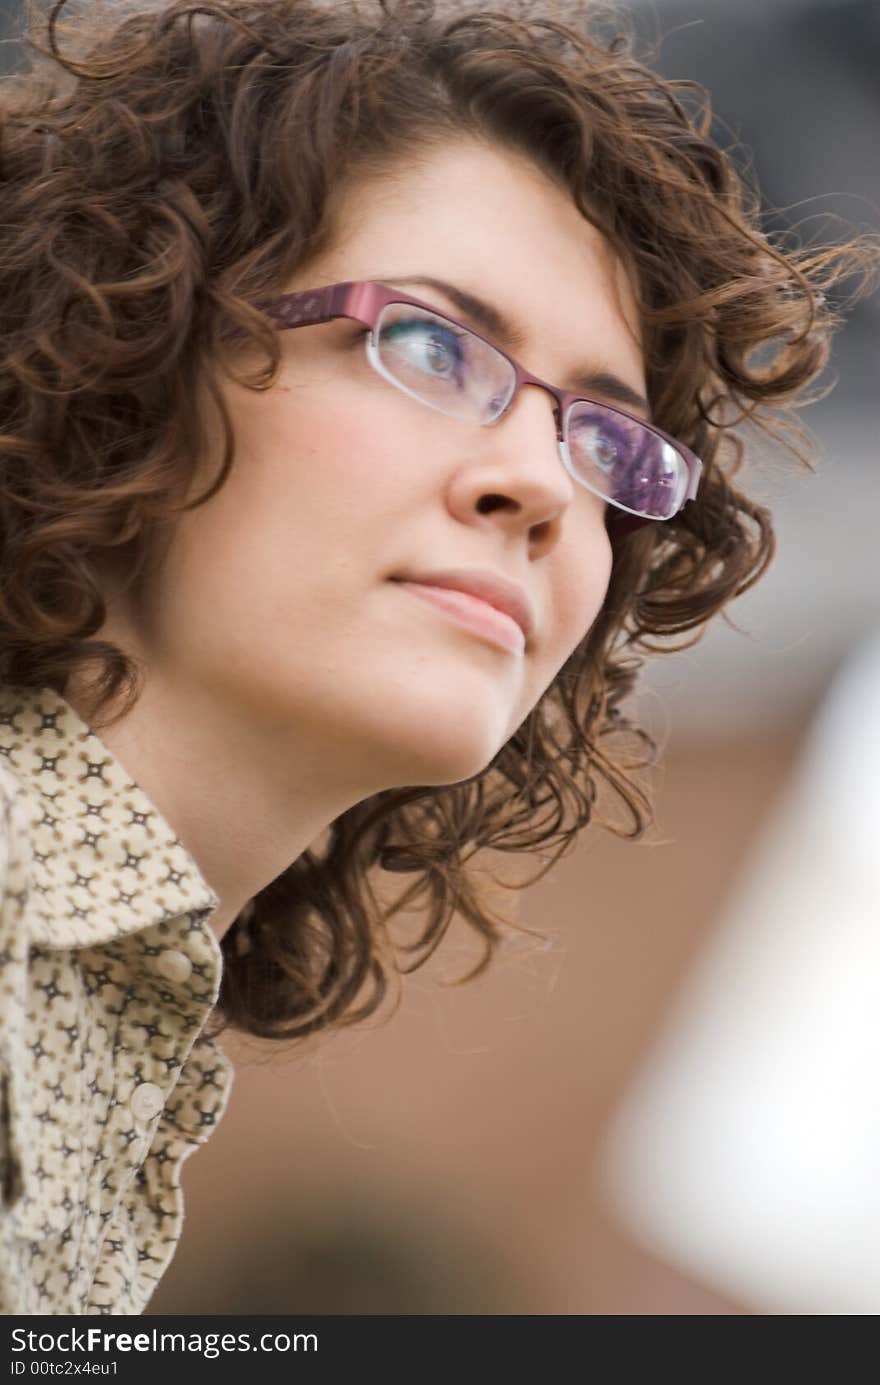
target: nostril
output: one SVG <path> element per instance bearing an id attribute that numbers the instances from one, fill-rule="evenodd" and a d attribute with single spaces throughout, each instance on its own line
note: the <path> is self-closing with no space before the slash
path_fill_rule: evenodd
<path id="1" fill-rule="evenodd" d="M 478 503 L 478 511 L 482 514 L 488 514 L 507 503 L 507 498 L 500 495 L 492 494 L 481 497 Z"/>

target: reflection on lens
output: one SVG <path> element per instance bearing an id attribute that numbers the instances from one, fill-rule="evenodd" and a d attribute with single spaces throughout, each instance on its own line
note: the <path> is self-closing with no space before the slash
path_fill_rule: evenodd
<path id="1" fill-rule="evenodd" d="M 467 368 L 461 336 L 444 323 L 411 317 L 382 324 L 380 332 L 379 345 L 381 357 L 390 368 L 401 374 L 401 378 L 422 382 L 426 388 L 448 388 L 459 391 L 463 385 Z"/>
<path id="2" fill-rule="evenodd" d="M 566 431 L 570 459 L 576 475 L 589 489 L 628 510 L 648 518 L 663 519 L 671 517 L 680 508 L 687 485 L 688 471 L 685 459 L 672 445 L 645 426 L 612 408 L 584 402 L 571 409 Z"/>
<path id="3" fill-rule="evenodd" d="M 446 318 L 415 306 L 395 303 L 387 305 L 381 312 L 376 330 L 377 348 L 374 361 L 383 375 L 409 395 L 448 415 L 487 424 L 499 416 L 508 404 L 515 385 L 515 375 L 507 359 L 476 335 Z"/>

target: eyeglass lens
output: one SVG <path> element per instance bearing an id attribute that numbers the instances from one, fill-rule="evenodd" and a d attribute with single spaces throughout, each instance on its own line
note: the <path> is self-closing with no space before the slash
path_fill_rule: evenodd
<path id="1" fill-rule="evenodd" d="M 373 336 L 368 339 L 368 355 L 379 373 L 412 397 L 450 416 L 483 424 L 492 423 L 506 410 L 517 381 L 512 365 L 500 352 L 462 326 L 413 305 L 391 303 L 382 308 Z M 661 436 L 613 408 L 584 400 L 571 404 L 564 419 L 562 454 L 566 467 L 578 482 L 618 507 L 649 518 L 665 519 L 677 512 L 683 502 L 689 477 L 685 458 Z"/>

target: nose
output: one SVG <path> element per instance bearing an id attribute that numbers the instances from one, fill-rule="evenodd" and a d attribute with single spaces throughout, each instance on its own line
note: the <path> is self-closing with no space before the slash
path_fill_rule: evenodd
<path id="1" fill-rule="evenodd" d="M 503 493 L 514 495 L 522 503 L 560 512 L 570 505 L 578 489 L 562 459 L 558 402 L 552 393 L 541 386 L 528 383 L 521 389 L 501 419 L 486 431 L 492 434 L 492 444 L 503 478 L 500 488 Z"/>
<path id="2" fill-rule="evenodd" d="M 574 513 L 568 519 L 568 510 L 581 498 L 593 499 L 569 474 L 559 451 L 552 398 L 542 389 L 522 389 L 507 412 L 495 423 L 461 433 L 457 461 L 445 495 L 450 510 L 462 523 L 501 530 L 518 548 L 525 538 L 531 556 L 547 553 L 561 541 L 566 518 L 571 526 L 575 521 Z"/>
<path id="3" fill-rule="evenodd" d="M 552 426 L 557 438 L 557 443 L 561 441 L 562 430 L 560 398 L 552 388 L 536 378 L 526 378 L 502 417 L 508 417 L 518 409 L 522 412 L 525 400 L 536 399 L 541 401 L 541 409 L 543 416 L 549 411 Z"/>

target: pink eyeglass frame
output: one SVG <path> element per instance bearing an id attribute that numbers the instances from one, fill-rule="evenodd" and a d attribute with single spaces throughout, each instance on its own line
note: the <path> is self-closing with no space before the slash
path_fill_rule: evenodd
<path id="1" fill-rule="evenodd" d="M 514 389 L 505 411 L 493 422 L 498 423 L 511 408 L 521 388 L 527 384 L 538 386 L 550 394 L 557 403 L 556 418 L 557 441 L 563 441 L 563 420 L 568 407 L 576 401 L 582 400 L 616 412 L 662 439 L 684 458 L 689 474 L 688 488 L 677 513 L 697 494 L 703 463 L 690 449 L 655 425 L 615 405 L 557 387 L 531 373 L 506 351 L 466 324 L 428 302 L 383 284 L 370 281 L 347 281 L 315 289 L 287 293 L 274 298 L 255 301 L 252 306 L 270 317 L 281 330 L 322 323 L 341 318 L 351 319 L 373 330 L 382 309 L 392 303 L 414 306 L 434 314 L 478 338 L 508 361 L 515 373 Z M 624 533 L 648 523 L 664 523 L 674 516 L 658 520 L 624 511 L 609 501 L 608 518 L 617 533 Z"/>

